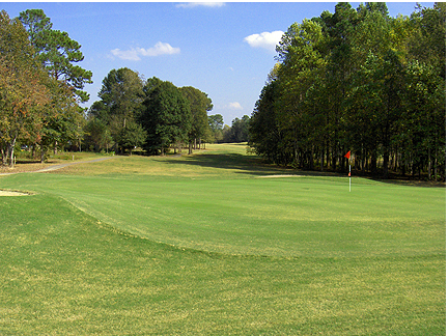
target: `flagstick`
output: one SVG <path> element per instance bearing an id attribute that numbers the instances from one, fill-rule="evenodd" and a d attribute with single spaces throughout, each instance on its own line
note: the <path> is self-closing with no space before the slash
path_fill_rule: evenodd
<path id="1" fill-rule="evenodd" d="M 351 192 L 351 165 L 349 165 L 349 192 Z"/>
<path id="2" fill-rule="evenodd" d="M 349 175 L 348 173 L 349 179 L 349 192 L 351 192 L 351 170 L 350 157 L 351 151 L 349 151 L 343 156 L 348 159 L 349 167 Z"/>

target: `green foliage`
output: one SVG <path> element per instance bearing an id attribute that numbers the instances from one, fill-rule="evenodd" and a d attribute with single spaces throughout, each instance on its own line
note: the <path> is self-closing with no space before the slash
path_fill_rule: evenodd
<path id="1" fill-rule="evenodd" d="M 191 126 L 188 135 L 190 143 L 196 139 L 206 138 L 207 132 L 209 128 L 208 121 L 207 112 L 213 109 L 212 101 L 205 93 L 193 87 L 189 86 L 190 87 L 183 87 L 179 89 L 182 94 L 188 102 L 191 116 Z"/>
<path id="2" fill-rule="evenodd" d="M 222 140 L 223 136 L 223 129 L 224 123 L 222 115 L 218 114 L 214 115 L 212 115 L 208 116 L 208 124 L 215 142 L 219 142 Z"/>
<path id="3" fill-rule="evenodd" d="M 84 116 L 84 110 L 76 104 L 76 99 L 72 90 L 66 83 L 51 79 L 50 90 L 51 101 L 45 112 L 42 131 L 38 142 L 41 148 L 43 155 L 51 146 L 56 153 L 57 148 L 61 148 L 70 142 L 77 143 L 80 147 L 80 140 L 83 136 L 83 129 L 85 121 Z M 43 156 L 41 161 L 44 161 Z"/>
<path id="4" fill-rule="evenodd" d="M 347 3 L 338 3 L 335 8 L 335 13 L 323 12 L 320 17 L 291 25 L 277 47 L 279 65 L 269 78 L 252 115 L 251 145 L 260 154 L 279 164 L 288 164 L 313 170 L 316 161 L 320 161 L 320 166 L 342 171 L 347 170 L 347 160 L 342 156 L 350 149 L 356 158 L 355 167 L 362 172 L 376 172 L 378 158 L 382 161 L 382 176 L 387 177 L 390 170 L 415 173 L 426 169 L 428 178 L 437 177 L 441 171 L 444 179 L 446 119 L 445 68 L 445 4 L 437 4 L 432 8 L 420 8 L 409 17 L 390 18 L 385 3 L 373 3 L 361 4 L 356 11 Z M 275 82 L 275 94 L 267 94 L 272 91 Z"/>
<path id="5" fill-rule="evenodd" d="M 87 148 L 92 151 L 98 152 L 105 148 L 108 150 L 112 142 L 112 139 L 105 123 L 104 123 L 99 119 L 95 118 L 91 118 L 86 124 L 85 129 L 84 143 Z"/>
<path id="6" fill-rule="evenodd" d="M 138 147 L 142 147 L 146 140 L 147 136 L 146 132 L 141 125 L 133 121 L 129 121 L 121 130 L 118 137 L 117 142 L 118 146 L 125 150 L 129 150 L 132 154 L 132 149 Z"/>
<path id="7" fill-rule="evenodd" d="M 192 117 L 190 110 L 190 103 L 182 94 L 179 89 L 170 82 L 162 82 L 151 90 L 147 90 L 145 101 L 140 120 L 148 135 L 145 146 L 146 150 L 151 153 L 156 153 L 159 151 L 163 155 L 170 146 L 178 141 L 182 141 L 186 140 L 191 127 Z"/>
<path id="8" fill-rule="evenodd" d="M 52 30 L 52 25 L 49 19 L 42 10 L 34 9 L 21 12 L 19 18 L 22 23 L 28 32 L 30 40 L 36 51 L 38 59 L 45 67 L 49 73 L 55 80 L 63 82 L 71 86 L 80 100 L 84 102 L 88 101 L 89 95 L 82 90 L 85 84 L 93 83 L 91 82 L 92 73 L 74 64 L 83 60 L 84 56 L 80 50 L 81 46 L 78 42 L 71 39 L 67 32 L 62 32 L 58 30 Z"/>
<path id="9" fill-rule="evenodd" d="M 0 146 L 3 165 L 7 164 L 8 159 L 11 168 L 14 164 L 13 158 L 15 145 L 18 140 L 26 142 L 38 137 L 44 117 L 45 108 L 49 101 L 49 92 L 47 88 L 48 81 L 34 56 L 34 51 L 28 39 L 28 35 L 18 20 L 11 20 L 5 11 L 0 11 Z"/>
<path id="10" fill-rule="evenodd" d="M 278 88 L 278 81 L 273 81 L 264 87 L 260 95 L 260 99 L 256 102 L 255 108 L 249 123 L 249 128 L 250 138 L 249 145 L 254 148 L 257 154 L 263 155 L 273 162 L 280 165 L 288 163 L 289 159 L 282 146 L 284 134 L 280 126 L 280 121 L 276 119 L 275 104 Z"/>
<path id="11" fill-rule="evenodd" d="M 19 19 L 24 27 L 26 27 L 28 33 L 29 39 L 35 46 L 39 39 L 38 36 L 43 33 L 43 31 L 47 30 L 51 30 L 52 26 L 51 20 L 47 17 L 42 9 L 28 9 L 25 11 L 20 13 Z"/>
<path id="12" fill-rule="evenodd" d="M 446 2 L 439 2 L 434 4 L 434 8 L 425 8 L 418 4 L 418 10 L 411 15 L 412 28 L 414 29 L 409 45 L 411 55 L 417 59 L 424 62 L 429 65 L 433 66 L 438 70 L 438 75 L 445 79 L 446 77 Z"/>
<path id="13" fill-rule="evenodd" d="M 10 165 L 13 165 L 13 148 L 17 140 L 33 147 L 33 152 L 38 145 L 42 154 L 41 159 L 44 160 L 46 151 L 52 146 L 55 150 L 71 142 L 77 142 L 79 147 L 83 133 L 84 110 L 78 106 L 78 102 L 88 101 L 88 95 L 82 91 L 84 84 L 91 83 L 91 72 L 72 64 L 82 61 L 83 57 L 78 43 L 70 38 L 67 33 L 53 30 L 50 20 L 41 9 L 23 11 L 16 20 L 10 20 L 6 12 L 2 11 L 1 17 L 0 48 L 1 52 L 0 61 L 1 80 L 0 89 L 2 94 L 1 103 L 0 142 L 2 154 L 2 164 L 6 164 L 6 156 L 10 157 Z"/>
<path id="14" fill-rule="evenodd" d="M 232 125 L 229 129 L 224 128 L 223 133 L 223 137 L 222 142 L 227 143 L 232 143 L 247 142 L 249 139 L 249 122 L 250 118 L 245 114 L 241 119 L 236 118 L 232 121 Z"/>
<path id="15" fill-rule="evenodd" d="M 101 119 L 108 124 L 112 116 L 119 116 L 125 119 L 138 119 L 141 106 L 144 97 L 143 88 L 143 82 L 138 73 L 133 71 L 128 68 L 121 68 L 117 70 L 113 69 L 108 74 L 103 80 L 102 88 L 99 93 L 101 100 L 95 103 L 91 110 L 92 115 Z"/>
<path id="16" fill-rule="evenodd" d="M 119 149 L 124 150 L 131 150 L 132 148 L 141 146 L 144 141 L 144 132 L 142 128 L 138 123 L 140 116 L 144 95 L 143 88 L 143 81 L 138 73 L 133 71 L 128 68 L 112 69 L 103 80 L 101 89 L 99 93 L 101 100 L 93 103 L 89 111 L 89 115 L 92 120 L 96 119 L 105 126 L 102 136 L 93 140 L 95 148 L 104 148 L 108 149 L 112 143 Z"/>
<path id="17" fill-rule="evenodd" d="M 162 81 L 155 77 L 148 79 L 145 84 L 137 73 L 125 67 L 117 70 L 113 70 L 104 78 L 102 87 L 99 93 L 101 100 L 93 103 L 89 111 L 90 117 L 99 119 L 105 124 L 117 146 L 130 149 L 135 141 L 123 142 L 124 134 L 133 134 L 133 138 L 137 134 L 143 134 L 139 132 L 130 131 L 125 126 L 130 123 L 139 129 L 138 122 L 142 125 L 147 137 L 144 148 L 149 154 L 164 153 L 170 146 L 179 143 L 196 140 L 209 140 L 210 133 L 207 121 L 207 111 L 211 110 L 213 106 L 208 95 L 195 88 L 191 87 L 176 88 L 172 83 Z M 144 144 L 139 140 L 136 147 Z"/>

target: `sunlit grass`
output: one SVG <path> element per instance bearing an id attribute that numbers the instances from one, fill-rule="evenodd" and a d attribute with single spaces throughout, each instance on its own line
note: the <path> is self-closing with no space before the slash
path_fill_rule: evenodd
<path id="1" fill-rule="evenodd" d="M 50 167 L 57 164 L 63 164 L 84 161 L 101 158 L 112 157 L 112 154 L 85 152 L 60 152 L 56 155 L 50 154 L 42 164 L 39 155 L 31 158 L 31 152 L 25 151 L 16 151 L 14 168 L 10 168 L 10 165 L 4 166 L 0 166 L 0 173 L 18 173 L 38 171 L 39 170 Z"/>
<path id="2" fill-rule="evenodd" d="M 268 166 L 253 166 L 254 157 L 245 157 L 245 146 L 228 145 L 216 147 L 192 157 L 127 157 L 65 168 L 56 174 L 24 174 L 0 177 L 0 189 L 28 190 L 37 194 L 26 197 L 0 197 L 1 228 L 0 233 L 0 334 L 129 335 L 318 335 L 445 335 L 445 189 L 400 186 L 354 178 L 351 194 L 345 177 L 318 177 L 258 178 L 262 176 L 295 173 Z"/>

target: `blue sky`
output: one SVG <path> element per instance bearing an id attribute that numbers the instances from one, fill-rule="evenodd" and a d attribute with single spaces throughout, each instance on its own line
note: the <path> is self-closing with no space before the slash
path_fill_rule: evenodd
<path id="1" fill-rule="evenodd" d="M 209 114 L 221 114 L 229 126 L 234 118 L 251 114 L 269 72 L 275 64 L 275 45 L 282 33 L 293 23 L 317 16 L 326 10 L 333 13 L 336 2 L 248 2 L 209 3 L 139 2 L 135 3 L 121 2 L 95 2 L 91 3 L 75 2 L 46 3 L 32 2 L 4 2 L 0 6 L 13 18 L 26 9 L 37 8 L 43 9 L 52 22 L 55 29 L 67 32 L 71 38 L 80 43 L 85 59 L 78 65 L 93 72 L 93 84 L 87 85 L 85 90 L 90 93 L 90 100 L 86 106 L 90 106 L 96 100 L 104 78 L 110 70 L 127 67 L 148 78 L 155 76 L 163 80 L 171 81 L 176 87 L 193 86 L 208 94 L 215 107 Z M 410 15 L 414 10 L 416 2 L 387 3 L 390 15 L 395 17 L 399 14 Z M 429 8 L 434 3 L 422 3 Z M 358 3 L 351 3 L 354 8 L 358 8 Z"/>

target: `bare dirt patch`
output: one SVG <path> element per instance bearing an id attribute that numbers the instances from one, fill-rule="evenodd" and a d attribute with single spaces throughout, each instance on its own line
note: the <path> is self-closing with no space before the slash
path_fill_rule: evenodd
<path id="1" fill-rule="evenodd" d="M 42 169 L 53 166 L 55 162 L 47 163 L 41 163 L 33 162 L 31 163 L 25 163 L 27 164 L 18 163 L 13 167 L 15 168 L 10 168 L 7 166 L 0 166 L 0 175 L 5 175 L 18 173 L 22 173 L 35 172 Z"/>
<path id="2" fill-rule="evenodd" d="M 34 163 L 18 164 L 13 167 L 15 168 L 11 168 L 4 166 L 0 166 L 0 175 L 7 175 L 19 173 L 33 173 L 52 172 L 56 170 L 70 166 L 79 164 L 97 162 L 107 160 L 113 157 L 104 157 L 95 159 L 70 162 L 60 160 L 53 160 L 52 162 L 44 163 Z"/>

